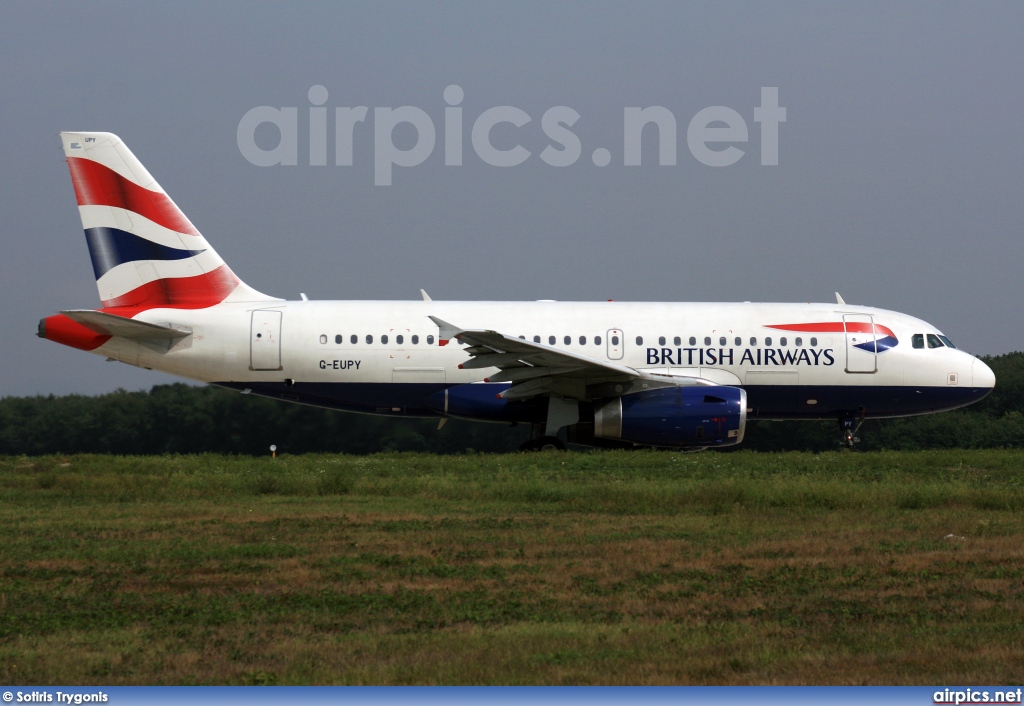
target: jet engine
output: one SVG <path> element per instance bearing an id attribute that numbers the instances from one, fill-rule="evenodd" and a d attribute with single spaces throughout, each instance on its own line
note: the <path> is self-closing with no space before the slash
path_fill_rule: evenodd
<path id="1" fill-rule="evenodd" d="M 688 386 L 662 388 L 629 394 L 600 403 L 595 407 L 594 436 L 603 438 L 661 447 L 721 447 L 739 444 L 744 438 L 747 409 L 745 390 L 737 387 L 721 386 Z"/>

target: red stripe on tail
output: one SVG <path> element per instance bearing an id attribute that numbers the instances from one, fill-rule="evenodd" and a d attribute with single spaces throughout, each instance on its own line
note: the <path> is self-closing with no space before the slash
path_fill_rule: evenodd
<path id="1" fill-rule="evenodd" d="M 208 273 L 191 277 L 167 278 L 152 281 L 113 299 L 102 301 L 104 309 L 118 308 L 117 314 L 130 317 L 141 311 L 162 307 L 188 309 L 206 308 L 221 303 L 241 282 L 225 264 Z M 132 313 L 126 313 L 124 308 L 130 308 Z"/>
<path id="2" fill-rule="evenodd" d="M 116 207 L 137 213 L 160 225 L 177 232 L 192 235 L 200 235 L 197 230 L 166 194 L 145 189 L 98 162 L 83 158 L 69 157 L 67 159 L 77 199 L 79 205 L 98 205 Z"/>

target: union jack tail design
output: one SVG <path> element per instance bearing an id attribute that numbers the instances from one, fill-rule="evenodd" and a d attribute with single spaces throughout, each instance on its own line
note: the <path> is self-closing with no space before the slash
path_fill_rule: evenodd
<path id="1" fill-rule="evenodd" d="M 97 132 L 63 132 L 61 136 L 70 171 L 103 308 L 128 316 L 144 310 L 160 307 L 191 309 L 206 308 L 225 301 L 264 301 L 274 299 L 250 288 L 236 276 L 129 149 L 115 134 Z"/>

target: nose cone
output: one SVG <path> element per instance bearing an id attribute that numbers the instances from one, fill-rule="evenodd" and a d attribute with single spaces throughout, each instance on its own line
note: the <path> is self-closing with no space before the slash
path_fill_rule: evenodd
<path id="1" fill-rule="evenodd" d="M 995 385 L 995 375 L 989 366 L 981 360 L 976 358 L 973 363 L 972 369 L 973 381 L 973 387 L 978 388 L 986 388 L 991 390 Z"/>

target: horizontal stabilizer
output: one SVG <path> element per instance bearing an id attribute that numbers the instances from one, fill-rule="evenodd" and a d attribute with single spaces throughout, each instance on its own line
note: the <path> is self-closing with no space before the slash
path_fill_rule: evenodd
<path id="1" fill-rule="evenodd" d="M 161 325 L 144 322 L 94 310 L 67 310 L 60 313 L 99 334 L 113 336 L 135 340 L 162 341 L 169 341 L 189 336 L 193 331 L 166 325 Z"/>

